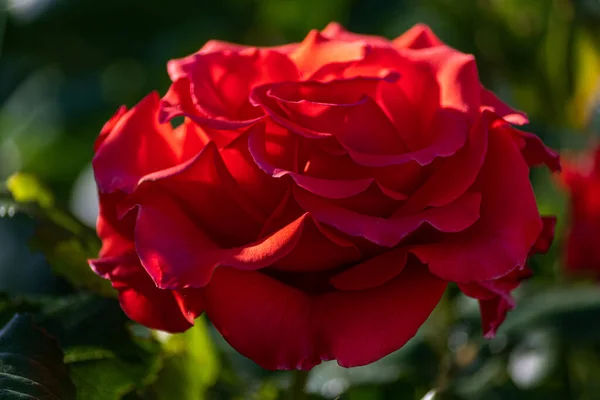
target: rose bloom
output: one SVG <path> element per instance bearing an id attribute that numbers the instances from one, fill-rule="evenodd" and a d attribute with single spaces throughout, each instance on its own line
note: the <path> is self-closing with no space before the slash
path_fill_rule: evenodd
<path id="1" fill-rule="evenodd" d="M 536 136 L 513 128 L 528 122 L 525 115 L 508 107 L 480 83 L 474 58 L 444 45 L 426 26 L 418 25 L 394 40 L 350 33 L 334 22 L 321 31 L 311 31 L 301 43 L 261 49 L 211 40 L 195 54 L 167 63 L 172 85 L 162 100 L 153 92 L 130 110 L 123 107 L 106 123 L 96 143 L 93 164 L 100 197 L 99 235 L 103 242 L 99 258 L 90 262 L 96 273 L 112 281 L 126 315 L 145 326 L 171 332 L 185 331 L 203 311 L 231 346 L 266 369 L 308 369 L 328 359 L 347 367 L 368 364 L 402 347 L 419 329 L 440 300 L 449 282 L 480 302 L 484 334 L 491 337 L 514 303 L 510 293 L 530 272 L 525 263 L 530 253 L 546 251 L 552 239 L 554 220 L 541 218 L 528 177 L 530 165 L 545 164 L 554 171 L 560 169 L 557 155 L 546 148 Z M 175 117 L 183 117 L 183 124 L 168 123 Z"/>
<path id="2" fill-rule="evenodd" d="M 600 146 L 594 145 L 592 149 L 570 158 L 566 161 L 564 171 L 561 175 L 560 181 L 570 197 L 569 212 L 569 221 L 565 244 L 565 266 L 568 272 L 578 275 L 585 275 L 596 278 L 600 278 L 600 152 Z"/>

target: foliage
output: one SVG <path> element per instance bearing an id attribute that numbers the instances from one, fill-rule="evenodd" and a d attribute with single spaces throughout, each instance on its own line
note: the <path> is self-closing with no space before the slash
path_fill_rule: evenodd
<path id="1" fill-rule="evenodd" d="M 34 325 L 30 316 L 22 315 L 15 315 L 0 331 L 0 398 L 8 400 L 17 400 L 25 398 L 36 398 L 52 400 L 62 399 L 66 400 L 75 399 L 75 388 L 69 378 L 61 350 L 55 340 L 47 335 L 43 330 Z"/>

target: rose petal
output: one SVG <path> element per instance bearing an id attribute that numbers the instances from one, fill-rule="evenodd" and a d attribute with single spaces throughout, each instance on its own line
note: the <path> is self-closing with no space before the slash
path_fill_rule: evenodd
<path id="1" fill-rule="evenodd" d="M 95 174 L 96 181 L 101 192 L 112 192 L 120 190 L 130 194 L 135 189 L 140 178 L 147 174 L 173 166 L 178 162 L 177 154 L 180 144 L 175 141 L 170 126 L 158 124 L 158 107 L 159 99 L 157 94 L 153 92 L 121 117 L 99 147 L 92 161 Z"/>
<path id="2" fill-rule="evenodd" d="M 521 150 L 522 154 L 529 166 L 536 166 L 544 164 L 553 172 L 560 172 L 561 170 L 560 158 L 559 154 L 546 147 L 539 137 L 530 133 L 518 130 L 505 123 L 498 123 L 498 129 L 513 137 L 518 146 Z"/>
<path id="3" fill-rule="evenodd" d="M 372 45 L 381 46 L 390 46 L 391 42 L 386 38 L 374 35 L 357 34 L 346 30 L 343 26 L 336 22 L 331 22 L 319 33 L 323 36 L 333 40 L 338 40 L 346 42 L 353 42 L 351 43 L 362 42 Z"/>
<path id="4" fill-rule="evenodd" d="M 334 292 L 314 297 L 281 283 L 263 274 L 255 272 L 243 272 L 228 268 L 217 270 L 210 285 L 204 290 L 206 311 L 213 324 L 230 344 L 242 354 L 250 358 L 266 369 L 309 369 L 325 360 L 336 359 L 341 366 L 348 367 L 368 364 L 400 348 L 414 335 L 438 302 L 446 288 L 446 283 L 433 277 L 425 268 L 407 268 L 396 278 L 379 288 L 355 292 Z"/>
<path id="5" fill-rule="evenodd" d="M 508 312 L 515 308 L 515 304 L 500 296 L 499 296 L 486 300 L 479 300 L 483 334 L 485 339 L 491 339 L 495 337 L 497 330 L 505 319 Z"/>
<path id="6" fill-rule="evenodd" d="M 95 141 L 94 146 L 94 152 L 98 152 L 97 151 L 108 135 L 112 132 L 116 125 L 127 112 L 127 107 L 121 106 L 111 118 L 106 122 L 102 128 L 98 137 Z"/>
<path id="7" fill-rule="evenodd" d="M 298 45 L 297 43 L 292 43 L 278 46 L 266 47 L 254 47 L 217 40 L 209 40 L 199 51 L 191 55 L 178 59 L 170 60 L 167 65 L 167 70 L 172 81 L 174 82 L 184 76 L 187 76 L 187 71 L 189 71 L 190 65 L 194 63 L 197 54 L 204 54 L 220 52 L 234 52 L 238 53 L 244 51 L 251 51 L 255 49 L 260 49 L 274 51 L 284 54 L 287 54 L 296 49 Z"/>
<path id="8" fill-rule="evenodd" d="M 537 240 L 542 229 L 542 222 L 538 212 L 534 194 L 529 179 L 529 169 L 513 140 L 500 132 L 492 130 L 489 136 L 487 155 L 479 176 L 472 190 L 479 190 L 482 194 L 480 218 L 472 227 L 463 232 L 453 235 L 446 235 L 441 242 L 413 247 L 410 251 L 416 255 L 423 263 L 428 264 L 431 272 L 442 279 L 462 283 L 495 279 L 504 276 L 519 266 L 524 266 L 530 250 Z"/>
<path id="9" fill-rule="evenodd" d="M 423 24 L 417 24 L 397 38 L 392 41 L 395 48 L 400 49 L 422 49 L 444 45 L 442 41 L 437 37 L 427 25 Z"/>
<path id="10" fill-rule="evenodd" d="M 475 119 L 478 115 L 481 102 L 481 84 L 479 80 L 475 58 L 471 55 L 462 53 L 446 46 L 439 46 L 421 50 L 405 50 L 402 54 L 412 62 L 428 66 L 435 75 L 440 89 L 440 107 L 449 108 L 461 111 Z"/>
<path id="11" fill-rule="evenodd" d="M 269 175 L 265 174 L 256 161 L 251 148 L 249 148 L 253 136 L 264 131 L 264 124 L 260 123 L 252 126 L 222 149 L 220 153 L 227 170 L 243 193 L 243 196 L 249 199 L 260 208 L 261 215 L 269 215 L 285 193 L 288 185 L 284 182 L 280 180 L 272 179 Z M 278 155 L 274 158 L 280 157 L 285 155 Z"/>
<path id="12" fill-rule="evenodd" d="M 408 215 L 422 210 L 429 206 L 440 206 L 450 203 L 456 199 L 471 187 L 478 175 L 484 160 L 488 143 L 488 129 L 494 117 L 490 112 L 484 112 L 470 131 L 467 144 L 454 155 L 443 160 L 430 177 L 426 180 L 424 184 L 416 190 L 397 212 L 398 215 Z"/>
<path id="13" fill-rule="evenodd" d="M 307 219 L 302 232 L 300 239 L 294 248 L 290 253 L 279 260 L 276 261 L 269 267 L 276 270 L 304 272 L 321 271 L 332 269 L 355 262 L 360 259 L 361 254 L 357 247 L 350 241 L 343 238 L 337 235 L 330 229 L 320 224 L 312 219 Z"/>
<path id="14" fill-rule="evenodd" d="M 212 140 L 217 144 L 217 141 L 203 129 L 188 118 L 185 118 L 183 123 L 174 129 L 172 135 L 176 138 L 178 143 L 180 143 L 180 151 L 177 158 L 182 162 L 188 161 L 195 156 Z"/>
<path id="15" fill-rule="evenodd" d="M 378 287 L 386 283 L 400 274 L 406 265 L 408 253 L 405 248 L 398 248 L 386 252 L 378 256 L 371 258 L 348 269 L 336 275 L 330 279 L 331 284 L 338 290 L 347 291 L 352 291 L 369 289 Z"/>
<path id="16" fill-rule="evenodd" d="M 508 122 L 515 125 L 524 125 L 530 122 L 529 121 L 526 114 L 522 112 L 514 110 L 503 102 L 492 92 L 482 87 L 481 90 L 481 95 L 482 109 L 490 110 Z"/>
<path id="17" fill-rule="evenodd" d="M 384 218 L 369 216 L 336 206 L 305 191 L 299 189 L 294 191 L 295 198 L 303 209 L 309 212 L 319 221 L 332 226 L 349 235 L 362 237 L 382 246 L 391 247 L 397 245 L 400 241 L 426 223 L 441 232 L 459 232 L 468 228 L 479 218 L 479 209 L 482 195 L 472 192 L 467 192 L 453 203 L 440 207 L 427 209 L 417 214 Z"/>
<path id="18" fill-rule="evenodd" d="M 260 109 L 253 107 L 248 101 L 249 92 L 256 86 L 271 82 L 277 82 L 298 79 L 297 69 L 286 55 L 274 51 L 253 49 L 249 48 L 239 52 L 219 52 L 203 54 L 196 54 L 193 62 L 185 64 L 179 64 L 178 68 L 183 68 L 178 78 L 187 77 L 190 85 L 189 90 L 198 116 L 211 120 L 239 123 L 246 123 L 261 117 Z M 170 101 L 171 106 L 177 105 Z"/>
<path id="19" fill-rule="evenodd" d="M 370 45 L 365 45 L 363 51 L 363 55 L 359 58 L 352 58 L 348 60 L 335 60 L 323 65 L 312 73 L 307 80 L 314 81 L 328 82 L 333 80 L 363 77 L 382 78 L 394 71 L 398 72 L 403 79 L 405 79 L 406 68 L 410 68 L 410 64 L 402 62 L 405 60 L 398 52 L 391 48 L 385 47 L 374 47 Z M 406 80 L 412 80 L 410 76 Z"/>
<path id="20" fill-rule="evenodd" d="M 209 40 L 198 52 L 182 58 L 170 60 L 167 64 L 167 71 L 172 81 L 174 82 L 179 79 L 188 75 L 190 69 L 196 60 L 196 54 L 205 54 L 219 52 L 239 52 L 243 50 L 252 48 L 248 46 L 216 40 Z"/>
<path id="21" fill-rule="evenodd" d="M 189 216 L 174 199 L 159 193 L 154 193 L 146 198 L 139 208 L 135 229 L 135 245 L 142 264 L 157 286 L 164 289 L 179 289 L 205 286 L 210 280 L 215 268 L 220 265 L 232 266 L 240 269 L 253 270 L 270 266 L 290 253 L 298 245 L 310 216 L 305 214 L 267 237 L 242 246 L 230 248 L 222 248 L 212 241 L 201 228 L 192 222 Z"/>
<path id="22" fill-rule="evenodd" d="M 522 268 L 518 267 L 507 275 L 497 280 L 466 284 L 459 284 L 459 288 L 468 296 L 479 300 L 482 321 L 482 325 L 484 336 L 489 339 L 494 337 L 498 328 L 505 319 L 507 312 L 515 308 L 516 304 L 510 293 L 519 286 L 522 280 L 528 278 L 532 275 L 532 271 L 528 268 Z"/>
<path id="23" fill-rule="evenodd" d="M 179 293 L 168 290 L 162 290 L 157 288 L 141 266 L 135 254 L 122 257 L 91 260 L 90 264 L 96 273 L 112 281 L 113 286 L 119 291 L 119 300 L 122 308 L 126 315 L 133 320 L 152 329 L 157 329 L 169 332 L 183 332 L 193 325 L 193 319 L 202 313 L 203 309 L 202 299 L 197 291 L 187 291 Z"/>
<path id="24" fill-rule="evenodd" d="M 349 148 L 348 153 L 352 159 L 360 165 L 372 167 L 381 167 L 408 163 L 413 161 L 422 166 L 428 165 L 438 158 L 448 157 L 454 154 L 465 145 L 469 130 L 469 124 L 464 114 L 450 109 L 439 109 L 433 119 L 431 129 L 443 132 L 443 134 L 429 146 L 416 151 L 397 154 L 370 154 Z"/>
<path id="25" fill-rule="evenodd" d="M 130 213 L 124 218 L 119 218 L 117 211 L 117 205 L 124 200 L 125 194 L 121 192 L 116 192 L 111 194 L 99 193 L 99 215 L 97 221 L 97 233 L 102 242 L 102 247 L 99 254 L 100 258 L 107 257 L 117 257 L 127 253 L 131 253 L 134 248 L 133 238 L 135 221 L 135 213 Z"/>
<path id="26" fill-rule="evenodd" d="M 390 154 L 401 152 L 406 148 L 391 122 L 372 99 L 378 85 L 393 81 L 398 77 L 391 75 L 384 78 L 357 78 L 327 82 L 308 82 L 275 84 L 256 88 L 251 95 L 251 101 L 255 104 L 261 106 L 270 117 L 279 124 L 303 136 L 310 138 L 321 138 L 334 135 L 345 147 L 359 149 L 364 152 Z"/>
<path id="27" fill-rule="evenodd" d="M 557 220 L 555 216 L 543 216 L 542 219 L 543 224 L 543 228 L 536 242 L 530 251 L 530 255 L 537 254 L 545 254 L 550 248 L 554 239 Z"/>
<path id="28" fill-rule="evenodd" d="M 321 67 L 332 62 L 340 62 L 359 59 L 365 56 L 366 46 L 366 42 L 349 42 L 336 40 L 332 40 L 313 29 L 300 44 L 289 55 L 290 59 L 295 63 L 302 78 L 308 77 Z"/>
<path id="29" fill-rule="evenodd" d="M 429 115 L 425 115 L 420 111 L 427 108 L 426 102 L 419 105 L 413 104 L 405 93 L 402 88 L 402 81 L 398 84 L 394 85 L 381 85 L 376 101 L 388 117 L 393 123 L 398 133 L 407 147 L 409 151 L 416 151 L 431 145 L 432 140 L 439 136 L 439 132 L 432 132 L 427 126 L 430 121 Z"/>
<path id="30" fill-rule="evenodd" d="M 184 116 L 192 120 L 205 129 L 217 130 L 212 138 L 215 139 L 219 147 L 229 142 L 240 133 L 235 130 L 246 127 L 264 118 L 264 116 L 258 116 L 249 120 L 237 121 L 232 121 L 219 118 L 214 118 L 208 117 L 199 110 L 194 103 L 190 91 L 191 89 L 189 80 L 185 77 L 177 80 L 172 84 L 167 93 L 160 102 L 159 122 L 163 123 L 167 122 L 176 117 Z"/>
<path id="31" fill-rule="evenodd" d="M 285 176 L 290 176 L 298 186 L 312 193 L 326 198 L 335 199 L 347 198 L 356 195 L 365 191 L 373 184 L 377 184 L 373 178 L 355 179 L 324 179 L 306 175 L 275 166 L 270 163 L 266 154 L 267 137 L 264 130 L 264 126 L 256 125 L 249 134 L 248 145 L 250 153 L 254 161 L 261 170 L 275 178 L 281 178 Z M 398 200 L 405 199 L 406 195 L 387 189 L 380 187 L 384 193 Z"/>
<path id="32" fill-rule="evenodd" d="M 189 217 L 203 226 L 211 238 L 215 239 L 227 246 L 233 246 L 253 240 L 259 232 L 266 217 L 263 213 L 240 188 L 227 169 L 214 143 L 210 142 L 204 149 L 193 158 L 177 166 L 147 175 L 140 180 L 140 184 L 149 187 L 157 187 L 162 191 L 166 191 L 177 197 L 180 207 L 184 207 Z M 141 194 L 128 200 L 131 204 L 128 209 L 145 195 Z"/>
<path id="33" fill-rule="evenodd" d="M 180 309 L 182 314 L 191 325 L 193 325 L 195 320 L 204 310 L 204 304 L 201 290 L 195 289 L 183 289 L 181 290 L 176 290 L 172 291 L 173 296 Z"/>

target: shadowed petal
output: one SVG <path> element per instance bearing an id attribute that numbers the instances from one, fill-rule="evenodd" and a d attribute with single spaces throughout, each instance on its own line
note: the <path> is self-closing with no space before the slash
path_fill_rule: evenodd
<path id="1" fill-rule="evenodd" d="M 543 226 L 542 221 L 538 213 L 535 197 L 529 179 L 529 169 L 514 141 L 500 132 L 493 130 L 489 136 L 488 152 L 479 176 L 472 189 L 480 191 L 482 196 L 480 218 L 472 227 L 460 233 L 446 236 L 438 243 L 416 246 L 410 250 L 437 276 L 446 280 L 461 283 L 496 279 L 506 275 L 517 267 L 524 266 L 528 255 L 538 238 Z"/>
<path id="2" fill-rule="evenodd" d="M 336 206 L 307 192 L 300 190 L 295 190 L 294 195 L 300 206 L 305 210 L 309 212 L 319 221 L 332 226 L 349 235 L 362 237 L 382 246 L 392 247 L 396 245 L 403 239 L 422 225 L 427 224 L 442 232 L 460 232 L 471 226 L 479 217 L 479 211 L 481 199 L 481 195 L 474 192 L 468 192 L 454 202 L 445 206 L 427 209 L 419 213 L 410 215 L 396 216 L 388 219 L 370 216 Z"/>
<path id="3" fill-rule="evenodd" d="M 406 268 L 398 277 L 375 289 L 351 292 L 332 292 L 314 297 L 257 272 L 246 272 L 224 267 L 216 271 L 214 278 L 204 290 L 206 311 L 213 324 L 230 344 L 242 354 L 250 358 L 266 369 L 310 369 L 323 361 L 335 359 L 341 366 L 348 367 L 368 364 L 398 349 L 412 338 L 437 304 L 445 289 L 446 283 L 430 275 L 425 268 Z"/>
<path id="4" fill-rule="evenodd" d="M 135 253 L 126 256 L 93 260 L 89 261 L 92 268 L 98 275 L 111 280 L 113 285 L 119 292 L 119 300 L 122 308 L 129 318 L 152 329 L 157 329 L 169 332 L 182 332 L 191 327 L 195 318 L 203 312 L 203 303 L 198 290 L 171 291 L 157 288 L 139 263 Z"/>
<path id="5" fill-rule="evenodd" d="M 363 290 L 377 287 L 384 284 L 395 277 L 400 274 L 406 265 L 407 259 L 407 250 L 404 248 L 398 248 L 386 252 L 382 254 L 369 259 L 350 268 L 331 278 L 330 281 L 336 289 L 345 291 L 352 290 Z"/>

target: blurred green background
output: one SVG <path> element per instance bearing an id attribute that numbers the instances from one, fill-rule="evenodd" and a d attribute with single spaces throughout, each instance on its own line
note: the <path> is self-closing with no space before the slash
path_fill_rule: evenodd
<path id="1" fill-rule="evenodd" d="M 1 0 L 0 11 L 0 182 L 18 171 L 28 172 L 50 189 L 47 193 L 26 175 L 12 183 L 28 206 L 0 203 L 0 323 L 17 311 L 31 311 L 38 322 L 59 339 L 81 399 L 174 399 L 283 398 L 291 379 L 289 373 L 267 373 L 234 352 L 204 322 L 184 335 L 168 336 L 127 323 L 115 300 L 90 295 L 88 289 L 101 292 L 105 288 L 86 273 L 85 260 L 98 250 L 93 231 L 97 209 L 90 164 L 93 142 L 103 124 L 121 104 L 132 106 L 152 89 L 164 94 L 169 84 L 165 62 L 194 52 L 212 38 L 249 44 L 269 45 L 301 40 L 309 30 L 337 20 L 352 31 L 395 37 L 418 22 L 428 23 L 447 44 L 476 56 L 482 82 L 513 106 L 528 113 L 532 121 L 528 128 L 554 149 L 585 150 L 600 130 L 600 0 L 168 0 Z M 550 253 L 531 261 L 537 275 L 517 292 L 518 306 L 492 341 L 481 340 L 477 305 L 452 289 L 417 337 L 400 351 L 370 366 L 346 370 L 328 362 L 312 371 L 308 378 L 308 390 L 314 398 L 371 399 L 600 399 L 600 289 L 595 283 L 568 278 L 561 269 L 561 241 L 568 198 L 557 189 L 548 171 L 539 170 L 532 177 L 542 213 L 559 215 L 558 239 Z M 31 235 L 38 244 L 30 250 Z"/>

